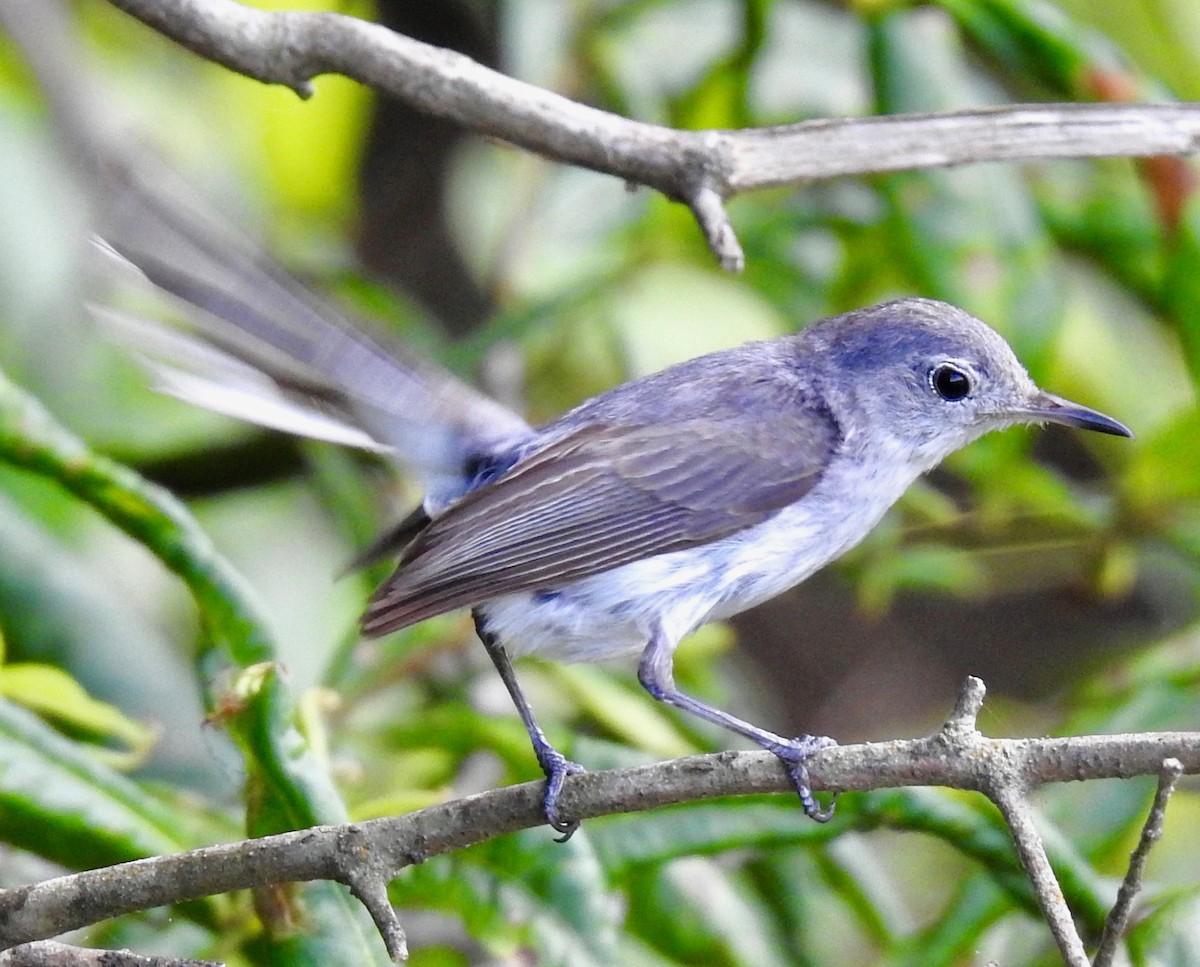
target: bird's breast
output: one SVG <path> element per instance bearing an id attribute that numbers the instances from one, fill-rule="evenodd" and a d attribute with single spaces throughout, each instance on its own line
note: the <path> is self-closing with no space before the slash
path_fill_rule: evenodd
<path id="1" fill-rule="evenodd" d="M 923 469 L 896 448 L 876 447 L 867 458 L 856 456 L 834 461 L 813 490 L 766 521 L 711 544 L 649 557 L 551 589 L 502 596 L 479 605 L 488 627 L 514 655 L 534 654 L 565 661 L 598 660 L 639 653 L 657 627 L 675 642 L 705 622 L 730 617 L 790 589 L 861 541 Z"/>

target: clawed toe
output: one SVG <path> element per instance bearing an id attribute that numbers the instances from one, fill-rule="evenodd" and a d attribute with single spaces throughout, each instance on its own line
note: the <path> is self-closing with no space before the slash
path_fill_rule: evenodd
<path id="1" fill-rule="evenodd" d="M 579 820 L 567 820 L 561 815 L 558 800 L 566 778 L 570 775 L 583 773 L 585 768 L 568 759 L 555 749 L 547 747 L 539 756 L 539 762 L 547 778 L 543 801 L 543 814 L 548 824 L 561 835 L 556 841 L 562 843 L 567 841 L 580 826 Z"/>
<path id="2" fill-rule="evenodd" d="M 785 761 L 789 777 L 800 799 L 805 815 L 809 818 L 820 823 L 828 822 L 834 816 L 835 806 L 832 801 L 827 809 L 823 809 L 812 793 L 807 768 L 803 762 L 791 762 Z"/>
<path id="3" fill-rule="evenodd" d="M 570 839 L 581 824 L 579 820 L 565 820 L 558 818 L 556 814 L 552 815 L 548 806 L 544 806 L 545 816 L 547 823 L 557 832 L 562 834 L 554 839 L 556 843 L 565 843 Z"/>
<path id="4" fill-rule="evenodd" d="M 812 793 L 806 762 L 808 758 L 819 750 L 831 747 L 837 744 L 833 739 L 823 736 L 803 735 L 792 740 L 786 745 L 774 745 L 769 749 L 782 760 L 794 787 L 801 801 L 805 815 L 816 822 L 826 823 L 834 816 L 835 806 L 831 803 L 828 809 L 823 809 Z"/>

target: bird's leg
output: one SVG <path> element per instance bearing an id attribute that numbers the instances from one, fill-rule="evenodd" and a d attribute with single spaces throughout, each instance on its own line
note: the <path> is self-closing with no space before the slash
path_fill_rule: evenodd
<path id="1" fill-rule="evenodd" d="M 473 615 L 477 633 L 515 704 L 532 743 L 537 759 L 548 781 L 543 797 L 543 813 L 548 824 L 561 835 L 557 842 L 566 842 L 579 826 L 579 820 L 564 820 L 559 812 L 558 799 L 567 776 L 583 772 L 583 767 L 568 759 L 550 744 L 536 720 L 531 707 L 519 684 L 507 652 L 494 634 L 486 629 L 482 615 L 476 610 Z"/>
<path id="2" fill-rule="evenodd" d="M 807 816 L 819 822 L 829 821 L 834 809 L 823 810 L 813 795 L 805 762 L 815 751 L 835 745 L 834 740 L 823 736 L 805 735 L 789 739 L 753 725 L 680 692 L 675 685 L 673 674 L 673 656 L 675 644 L 659 628 L 654 632 L 640 660 L 638 672 L 640 683 L 654 698 L 688 712 L 749 739 L 782 759 Z"/>

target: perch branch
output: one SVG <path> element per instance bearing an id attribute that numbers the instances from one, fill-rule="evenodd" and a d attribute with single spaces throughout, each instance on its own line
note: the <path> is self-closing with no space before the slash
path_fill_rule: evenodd
<path id="1" fill-rule="evenodd" d="M 53 941 L 40 941 L 22 945 L 0 952 L 0 967 L 222 967 L 218 962 L 191 959 L 143 955 L 127 950 L 96 949 L 82 948 Z"/>
<path id="2" fill-rule="evenodd" d="M 0 948 L 50 937 L 112 916 L 214 894 L 268 884 L 324 879 L 348 883 L 368 904 L 396 956 L 403 950 L 403 938 L 377 886 L 404 868 L 441 854 L 540 823 L 542 782 L 532 782 L 449 802 L 406 815 L 335 827 L 321 827 L 221 845 L 79 873 L 0 892 Z M 935 785 L 994 794 L 998 775 L 1017 777 L 1026 789 L 1050 782 L 1160 774 L 1165 758 L 1176 757 L 1185 773 L 1200 773 L 1200 733 L 1157 733 L 1041 739 L 990 739 L 965 726 L 973 699 L 960 699 L 959 708 L 967 711 L 930 737 L 842 747 L 822 751 L 811 760 L 810 775 L 814 788 L 837 791 Z M 637 767 L 571 776 L 563 791 L 563 809 L 570 815 L 585 819 L 722 796 L 791 791 L 777 758 L 768 753 L 726 752 Z"/>

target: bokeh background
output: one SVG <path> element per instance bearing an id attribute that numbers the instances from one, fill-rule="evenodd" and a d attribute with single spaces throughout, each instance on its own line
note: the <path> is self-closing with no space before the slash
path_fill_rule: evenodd
<path id="1" fill-rule="evenodd" d="M 311 101 L 235 76 L 176 47 L 99 0 L 47 6 L 22 43 L 63 47 L 57 80 L 97 98 L 137 154 L 177 169 L 198 199 L 246 231 L 305 282 L 541 420 L 619 381 L 706 351 L 792 331 L 821 316 L 907 293 L 948 299 L 1004 332 L 1042 386 L 1110 413 L 1136 430 L 1134 442 L 1052 428 L 1014 430 L 979 441 L 914 487 L 871 537 L 836 566 L 730 625 L 705 629 L 679 651 L 683 687 L 779 732 L 826 732 L 845 742 L 923 734 L 942 721 L 965 674 L 980 675 L 991 689 L 980 727 L 997 736 L 1196 728 L 1200 558 L 1200 257 L 1194 161 L 1161 159 L 987 165 L 818 183 L 739 198 L 729 205 L 748 263 L 737 278 L 719 270 L 684 207 L 479 138 L 333 77 L 319 78 Z M 410 483 L 371 459 L 254 430 L 152 394 L 141 371 L 102 338 L 82 307 L 98 288 L 85 263 L 96 186 L 80 176 L 20 46 L 0 35 L 0 369 L 90 448 L 177 494 L 250 590 L 274 666 L 246 671 L 183 586 L 152 554 L 62 487 L 62 470 L 32 473 L 11 433 L 0 457 L 0 710 L 0 883 L 311 822 L 384 814 L 539 774 L 521 728 L 464 615 L 447 616 L 381 642 L 356 642 L 356 615 L 381 571 L 339 576 L 356 551 L 418 498 Z M 537 830 L 413 870 L 392 888 L 411 913 L 416 963 L 858 964 L 1055 963 L 991 808 L 965 796 L 923 791 L 844 797 L 836 823 L 817 829 L 780 796 L 592 822 L 565 848 Z M 370 18 L 563 94 L 641 120 L 687 128 L 769 125 L 811 118 L 985 107 L 1019 101 L 1200 100 L 1200 6 L 1189 0 L 942 0 L 930 3 L 695 0 L 354 2 L 304 4 Z M 241 962 L 368 962 L 383 955 L 369 940 L 346 940 L 358 916 L 330 886 L 269 908 L 233 899 L 104 925 L 91 939 Z M 555 744 L 593 768 L 730 746 L 729 738 L 652 705 L 628 668 L 528 665 L 519 671 Z M 1095 932 L 1151 792 L 1148 781 L 1048 789 L 1040 799 L 1082 928 Z M 1185 788 L 1152 864 L 1153 887 L 1130 946 L 1133 963 L 1200 963 L 1195 838 L 1200 802 Z M 274 772 L 264 747 L 296 753 Z M 271 808 L 294 793 L 305 809 Z"/>

